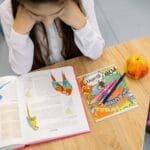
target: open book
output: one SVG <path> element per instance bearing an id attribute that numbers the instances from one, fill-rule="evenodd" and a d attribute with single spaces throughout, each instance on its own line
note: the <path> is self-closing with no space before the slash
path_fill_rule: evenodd
<path id="1" fill-rule="evenodd" d="M 97 122 L 123 112 L 133 108 L 137 107 L 137 103 L 135 98 L 134 96 L 126 84 L 125 79 L 121 80 L 121 81 L 108 98 L 107 101 L 103 102 L 107 95 L 107 92 L 111 90 L 115 85 L 118 81 L 121 75 L 118 71 L 116 66 L 115 65 L 111 65 L 106 67 L 87 74 L 81 75 L 83 76 L 78 77 L 79 84 L 81 88 L 81 91 L 85 98 L 89 106 L 89 108 L 95 121 Z"/>
<path id="2" fill-rule="evenodd" d="M 32 72 L 20 77 L 11 76 L 1 77 L 0 80 L 0 149 L 12 149 L 18 147 L 22 147 L 27 144 L 33 144 L 37 142 L 41 142 L 64 137 L 71 136 L 87 132 L 90 130 L 85 113 L 77 83 L 74 71 L 72 67 L 68 66 L 65 67 L 43 71 Z"/>

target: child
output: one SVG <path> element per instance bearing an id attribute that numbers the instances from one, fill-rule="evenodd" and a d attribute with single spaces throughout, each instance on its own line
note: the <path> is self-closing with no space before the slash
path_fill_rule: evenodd
<path id="1" fill-rule="evenodd" d="M 98 28 L 94 10 L 94 4 L 93 0 L 5 0 L 0 7 L 0 14 L 4 32 L 5 36 L 9 49 L 9 61 L 13 70 L 18 74 L 23 74 L 35 69 L 61 61 L 82 55 L 86 56 L 92 59 L 98 58 L 102 53 L 104 45 L 104 41 Z"/>

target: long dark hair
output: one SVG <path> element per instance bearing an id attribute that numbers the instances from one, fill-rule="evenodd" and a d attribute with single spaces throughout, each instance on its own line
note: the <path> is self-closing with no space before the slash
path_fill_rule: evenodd
<path id="1" fill-rule="evenodd" d="M 48 59 L 50 54 L 48 37 L 47 34 L 46 29 L 43 23 L 41 21 L 40 23 L 36 23 L 30 32 L 30 34 L 29 35 L 32 40 L 34 44 L 34 57 L 33 61 L 32 70 L 33 70 L 46 66 L 46 63 L 43 58 L 42 55 L 41 49 L 45 48 L 44 49 L 47 55 L 47 59 Z M 61 32 L 62 38 L 62 47 L 61 54 L 65 60 L 75 57 L 83 55 L 82 54 L 76 45 L 74 41 L 74 34 L 72 28 L 60 20 L 60 29 L 58 32 L 62 31 Z M 19 5 L 19 1 L 22 1 L 20 0 L 11 0 L 12 6 L 12 11 L 14 19 L 16 17 L 17 9 Z M 39 29 L 39 27 L 41 31 L 45 38 L 45 44 L 40 41 L 38 35 L 35 33 L 37 33 L 37 29 Z M 30 2 L 38 3 L 51 2 L 58 2 L 61 0 L 30 0 Z M 80 0 L 72 0 L 77 3 L 81 10 L 81 4 Z M 58 30 L 58 27 L 55 22 L 55 24 Z"/>

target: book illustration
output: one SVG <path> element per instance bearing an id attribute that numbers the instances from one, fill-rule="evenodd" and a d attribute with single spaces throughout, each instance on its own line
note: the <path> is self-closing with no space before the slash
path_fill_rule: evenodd
<path id="1" fill-rule="evenodd" d="M 8 81 L 5 83 L 0 84 L 0 91 L 8 84 L 11 82 L 9 81 Z M 0 93 L 0 100 L 4 99 L 3 98 L 3 97 Z"/>
<path id="2" fill-rule="evenodd" d="M 0 89 L 4 88 L 10 81 L 7 82 L 0 85 Z"/>
<path id="3" fill-rule="evenodd" d="M 66 115 L 68 116 L 72 116 L 75 112 L 75 108 L 73 107 L 74 105 L 72 98 L 71 97 L 67 99 L 66 100 L 64 106 L 64 110 Z"/>
<path id="4" fill-rule="evenodd" d="M 95 121 L 99 121 L 104 119 L 115 114 L 122 112 L 133 107 L 137 106 L 134 95 L 131 92 L 127 86 L 125 81 L 123 78 L 121 81 L 117 86 L 112 93 L 104 103 L 103 100 L 107 97 L 108 91 L 109 91 L 114 87 L 121 75 L 120 74 L 117 70 L 117 67 L 114 65 L 112 65 L 96 71 L 78 77 L 79 84 L 81 88 L 81 90 L 89 106 L 89 108 L 92 114 Z"/>
<path id="5" fill-rule="evenodd" d="M 111 66 L 113 67 L 107 69 L 107 70 L 100 71 L 100 70 L 90 73 L 84 76 L 84 75 L 78 78 L 82 93 L 85 95 L 88 100 L 88 104 L 94 103 L 92 102 L 96 100 L 96 96 L 98 98 L 101 98 L 97 96 L 101 93 L 99 92 L 102 92 L 102 89 L 106 88 L 107 83 L 108 84 L 112 84 L 109 82 L 112 82 L 110 76 L 111 74 L 115 73 L 117 68 L 115 66 Z"/>
<path id="6" fill-rule="evenodd" d="M 32 117 L 29 110 L 29 106 L 27 105 L 26 104 L 27 118 L 28 123 L 33 130 L 38 130 L 39 126 L 38 128 L 38 124 L 37 117 L 33 116 Z"/>
<path id="7" fill-rule="evenodd" d="M 29 107 L 27 103 L 26 105 L 27 117 L 26 116 L 27 120 L 27 121 L 30 126 L 33 130 L 38 130 L 39 126 L 38 128 L 38 121 L 36 116 L 32 116 L 30 113 Z M 32 96 L 29 90 L 28 89 L 25 93 L 25 97 L 26 97 L 28 101 Z"/>
<path id="8" fill-rule="evenodd" d="M 63 73 L 62 72 L 62 77 L 63 81 L 58 82 L 58 80 L 57 82 L 55 78 L 52 74 L 51 72 L 50 76 L 52 81 L 52 85 L 55 90 L 59 92 L 68 96 L 71 95 L 72 91 L 72 86 L 66 77 L 67 76 Z"/>
<path id="9" fill-rule="evenodd" d="M 32 96 L 29 90 L 28 89 L 25 93 L 25 97 L 27 98 L 31 98 Z"/>
<path id="10" fill-rule="evenodd" d="M 62 73 L 63 82 L 62 85 L 63 83 L 64 92 L 63 93 L 67 95 L 71 95 L 72 91 L 72 86 L 68 80 L 67 79 L 64 73 Z"/>
<path id="11" fill-rule="evenodd" d="M 65 112 L 66 112 L 67 115 L 72 115 L 73 114 L 72 110 L 68 107 Z"/>

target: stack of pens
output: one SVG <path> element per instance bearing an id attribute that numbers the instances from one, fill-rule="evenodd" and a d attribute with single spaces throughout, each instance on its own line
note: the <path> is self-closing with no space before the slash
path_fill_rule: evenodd
<path id="1" fill-rule="evenodd" d="M 127 74 L 125 73 L 122 75 L 121 75 L 119 79 L 114 79 L 103 87 L 100 91 L 94 98 L 92 101 L 92 103 L 106 104 L 104 103 L 106 103 L 108 99 L 118 86 L 121 82 L 125 76 Z"/>

